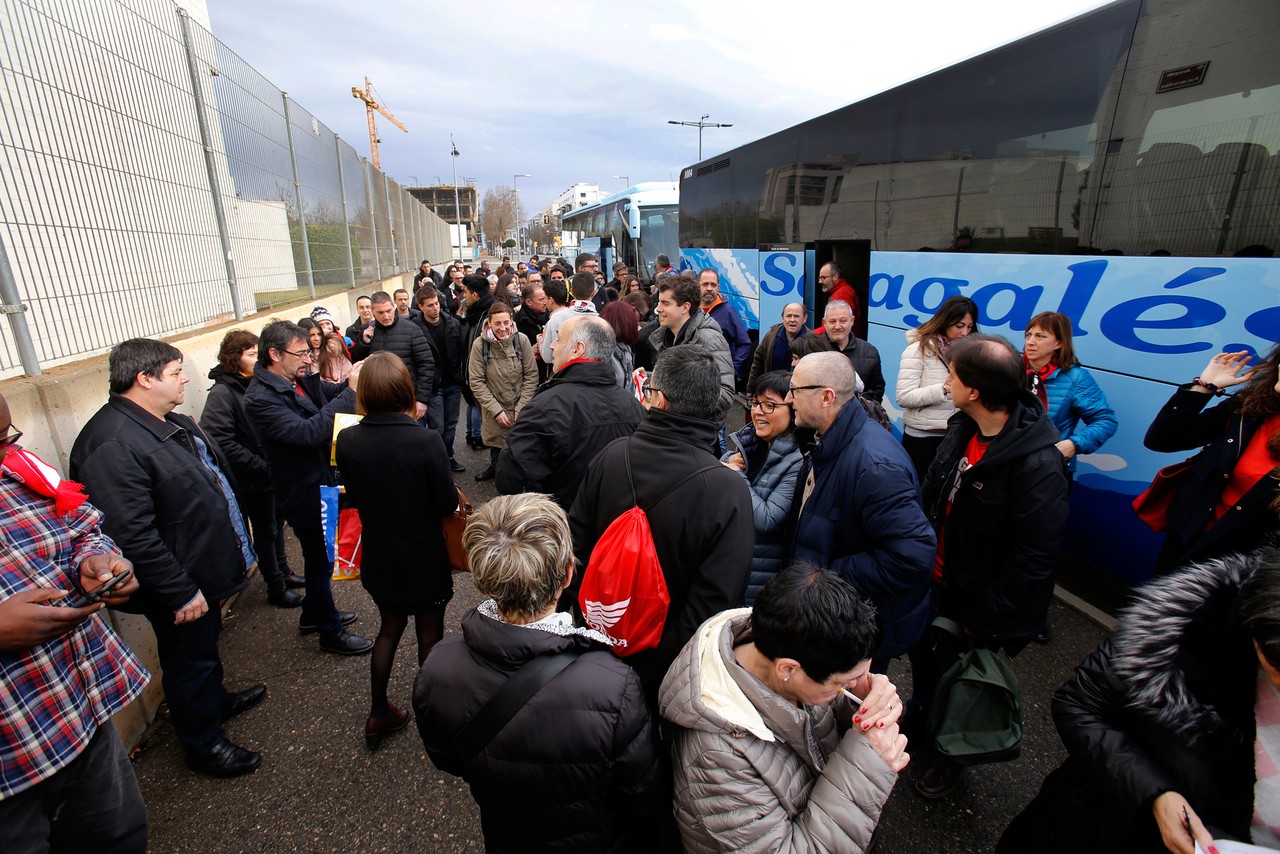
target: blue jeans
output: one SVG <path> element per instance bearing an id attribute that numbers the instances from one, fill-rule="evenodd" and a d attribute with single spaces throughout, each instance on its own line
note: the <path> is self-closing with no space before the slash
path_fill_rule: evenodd
<path id="1" fill-rule="evenodd" d="M 462 398 L 460 386 L 444 386 L 434 395 L 428 407 L 427 417 L 429 426 L 441 433 L 450 459 L 454 458 L 454 444 L 457 423 L 459 418 Z"/>
<path id="2" fill-rule="evenodd" d="M 482 412 L 479 407 L 468 405 L 467 412 L 468 421 L 467 424 L 467 435 L 479 437 L 482 435 Z"/>

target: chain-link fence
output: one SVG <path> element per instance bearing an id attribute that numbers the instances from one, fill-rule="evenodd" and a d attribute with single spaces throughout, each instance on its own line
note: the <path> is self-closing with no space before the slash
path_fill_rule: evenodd
<path id="1" fill-rule="evenodd" d="M 166 335 L 253 314 L 269 307 L 345 289 L 413 269 L 421 259 L 444 260 L 450 256 L 449 226 L 169 0 L 0 0 L 0 309 L 17 322 L 0 324 L 0 377 L 28 373 L 104 351 L 126 337 Z"/>

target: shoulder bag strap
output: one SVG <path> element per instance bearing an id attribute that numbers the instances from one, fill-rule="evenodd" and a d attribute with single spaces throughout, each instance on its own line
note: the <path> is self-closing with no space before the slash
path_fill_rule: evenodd
<path id="1" fill-rule="evenodd" d="M 577 659 L 578 654 L 567 652 L 551 656 L 537 656 L 517 670 L 460 731 L 454 739 L 454 746 L 464 766 L 470 763 L 510 721 L 520 709 L 560 672 Z"/>
<path id="2" fill-rule="evenodd" d="M 712 471 L 722 467 L 722 464 L 716 463 L 715 465 L 705 466 L 696 470 L 677 482 L 650 504 L 646 511 L 650 510 L 686 483 L 696 477 L 704 473 Z"/>

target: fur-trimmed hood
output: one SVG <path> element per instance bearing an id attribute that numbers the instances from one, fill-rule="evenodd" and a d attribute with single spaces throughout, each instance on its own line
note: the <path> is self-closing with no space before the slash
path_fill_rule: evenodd
<path id="1" fill-rule="evenodd" d="M 1185 655 L 1223 655 L 1227 650 L 1192 650 L 1187 648 L 1188 630 L 1196 623 L 1218 628 L 1222 637 L 1239 631 L 1236 602 L 1241 584 L 1253 573 L 1264 551 L 1249 552 L 1193 564 L 1147 584 L 1122 614 L 1111 642 L 1113 651 L 1112 667 L 1123 688 L 1129 708 L 1192 743 L 1204 734 L 1217 731 L 1224 724 L 1219 710 L 1203 701 L 1192 690 L 1182 663 Z"/>

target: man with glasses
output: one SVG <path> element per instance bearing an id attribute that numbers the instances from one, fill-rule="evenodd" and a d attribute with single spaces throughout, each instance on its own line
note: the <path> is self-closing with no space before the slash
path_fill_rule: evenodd
<path id="1" fill-rule="evenodd" d="M 651 708 L 655 708 L 659 685 L 672 661 L 700 624 L 718 612 L 741 605 L 749 574 L 755 533 L 750 493 L 744 478 L 710 453 L 722 415 L 720 374 L 716 360 L 700 346 L 679 346 L 663 351 L 644 387 L 648 415 L 630 438 L 613 441 L 591 461 L 569 514 L 578 566 L 585 568 L 601 534 L 619 516 L 639 504 L 648 515 L 656 551 L 671 601 L 658 646 L 626 658 L 637 670 Z M 576 603 L 582 577 L 577 576 L 561 601 Z"/>
<path id="2" fill-rule="evenodd" d="M 347 632 L 344 627 L 356 619 L 354 612 L 337 612 L 331 588 L 332 567 L 326 550 L 320 516 L 320 486 L 335 484 L 330 452 L 335 412 L 355 412 L 355 389 L 360 367 L 356 364 L 346 385 L 334 385 L 306 372 L 310 359 L 305 331 L 289 321 L 274 321 L 265 326 L 259 338 L 259 360 L 244 399 L 245 410 L 264 448 L 281 512 L 299 540 L 304 558 L 305 595 L 299 627 L 301 634 L 320 632 L 320 650 L 343 655 L 364 654 L 372 649 L 372 640 Z"/>
<path id="3" fill-rule="evenodd" d="M 101 529 L 103 513 L 53 475 L 29 476 L 44 465 L 16 446 L 22 432 L 14 428 L 6 400 L 0 396 L 0 461 L 7 471 L 0 479 L 0 524 L 13 548 L 0 564 L 0 790 L 0 851 L 147 851 L 147 814 L 137 779 L 110 719 L 144 690 L 150 675 L 113 629 L 100 601 L 72 608 L 60 600 L 81 590 L 92 591 L 132 567 Z M 136 576 L 119 583 L 102 601 L 117 608 L 139 589 Z"/>
<path id="4" fill-rule="evenodd" d="M 261 756 L 227 740 L 222 721 L 259 703 L 267 692 L 262 684 L 234 694 L 225 689 L 218 645 L 222 602 L 247 586 L 247 571 L 256 561 L 245 520 L 233 493 L 226 457 L 194 420 L 173 410 L 184 402 L 186 378 L 181 351 L 162 341 L 135 338 L 116 345 L 109 354 L 110 398 L 80 430 L 70 454 L 69 475 L 84 486 L 103 515 L 103 529 L 133 566 L 140 586 L 128 609 L 143 613 L 153 628 L 175 735 L 185 748 L 187 764 L 198 773 L 230 778 L 255 771 Z M 299 349 L 307 353 L 306 336 L 299 327 Z"/>
<path id="5" fill-rule="evenodd" d="M 855 290 L 843 277 L 841 268 L 836 262 L 829 262 L 821 267 L 819 273 L 819 285 L 823 292 L 827 294 L 827 302 L 838 300 L 845 302 L 856 317 L 861 306 Z"/>
<path id="6" fill-rule="evenodd" d="M 796 427 L 815 430 L 817 441 L 799 475 L 797 517 L 791 558 L 815 563 L 836 572 L 875 604 L 883 627 L 883 640 L 871 666 L 874 671 L 885 674 L 890 660 L 914 647 L 931 619 L 929 592 L 936 538 L 920 502 L 913 463 L 898 442 L 872 420 L 855 397 L 856 376 L 846 357 L 829 352 L 805 355 L 794 369 L 787 399 L 794 407 Z"/>

